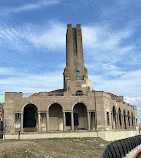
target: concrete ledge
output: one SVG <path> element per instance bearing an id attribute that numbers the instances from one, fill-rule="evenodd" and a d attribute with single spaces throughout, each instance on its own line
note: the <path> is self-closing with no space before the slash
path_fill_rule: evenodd
<path id="1" fill-rule="evenodd" d="M 129 154 L 125 155 L 127 156 L 123 158 L 136 158 L 137 157 L 140 152 L 141 154 L 141 145 L 138 146 L 131 151 L 130 150 Z"/>
<path id="2" fill-rule="evenodd" d="M 65 138 L 69 137 L 67 138 L 83 137 L 97 137 L 97 133 L 95 132 L 65 132 L 59 133 L 61 132 L 56 133 L 52 132 L 54 133 L 37 133 L 27 134 L 29 133 L 25 134 L 21 134 L 20 137 L 20 139 L 32 139 L 47 138 Z M 18 135 L 5 135 L 5 139 L 18 139 Z"/>
<path id="3" fill-rule="evenodd" d="M 139 131 L 135 130 L 137 131 L 99 131 L 98 133 L 98 137 L 100 137 L 105 140 L 108 141 L 113 141 L 126 138 L 129 137 L 136 136 L 134 135 L 139 135 Z"/>
<path id="4" fill-rule="evenodd" d="M 71 132 L 56 132 L 40 133 L 36 133 L 38 132 L 32 133 L 24 133 L 20 135 L 20 139 L 32 139 L 49 138 L 70 138 L 81 137 L 79 138 L 84 137 L 100 137 L 105 140 L 108 141 L 113 141 L 117 140 L 122 139 L 133 136 L 137 135 L 140 133 L 137 131 L 97 131 L 99 132 L 93 131 L 73 131 L 75 132 L 69 131 Z M 18 139 L 18 134 L 6 134 L 5 137 L 5 139 Z"/>

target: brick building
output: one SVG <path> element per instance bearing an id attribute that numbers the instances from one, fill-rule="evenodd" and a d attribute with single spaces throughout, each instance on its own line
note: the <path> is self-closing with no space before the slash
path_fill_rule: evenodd
<path id="1" fill-rule="evenodd" d="M 43 133 L 41 132 L 60 131 L 86 131 L 134 131 L 138 130 L 137 115 L 137 108 L 123 101 L 123 96 L 119 96 L 109 93 L 102 91 L 98 91 L 92 90 L 91 82 L 88 78 L 87 68 L 84 65 L 83 55 L 82 38 L 81 27 L 78 23 L 75 29 L 69 24 L 68 24 L 66 36 L 66 66 L 63 73 L 64 79 L 64 85 L 63 89 L 56 90 L 51 92 L 42 92 L 36 93 L 27 97 L 24 97 L 22 92 L 5 92 L 5 125 L 7 134 L 14 134 L 19 131 L 22 133 L 27 132 L 36 132 Z"/>

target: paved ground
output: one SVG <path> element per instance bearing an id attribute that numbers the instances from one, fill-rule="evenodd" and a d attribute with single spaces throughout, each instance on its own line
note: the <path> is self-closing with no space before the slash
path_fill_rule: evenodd
<path id="1" fill-rule="evenodd" d="M 56 139 L 52 138 L 54 139 L 47 139 L 27 140 L 0 140 L 0 158 L 101 158 L 105 148 L 110 142 L 107 142 L 103 140 L 100 138 L 72 138 Z"/>

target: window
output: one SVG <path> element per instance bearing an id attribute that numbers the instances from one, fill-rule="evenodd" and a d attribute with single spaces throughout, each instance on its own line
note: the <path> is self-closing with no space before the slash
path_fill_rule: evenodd
<path id="1" fill-rule="evenodd" d="M 20 128 L 20 113 L 16 113 L 15 116 L 15 128 Z"/>
<path id="2" fill-rule="evenodd" d="M 83 92 L 79 90 L 79 91 L 76 92 L 76 96 L 83 96 Z"/>
<path id="3" fill-rule="evenodd" d="M 110 125 L 109 112 L 107 112 L 107 125 L 109 126 Z"/>
<path id="4" fill-rule="evenodd" d="M 66 118 L 66 126 L 71 126 L 71 113 L 70 112 L 66 112 L 65 114 Z"/>

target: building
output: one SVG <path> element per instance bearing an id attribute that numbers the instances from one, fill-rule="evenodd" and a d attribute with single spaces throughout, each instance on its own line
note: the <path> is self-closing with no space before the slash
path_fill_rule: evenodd
<path id="1" fill-rule="evenodd" d="M 97 91 L 93 90 L 91 82 L 88 78 L 87 68 L 84 65 L 83 53 L 82 38 L 81 28 L 80 24 L 77 24 L 76 28 L 73 28 L 71 24 L 68 24 L 66 36 L 66 66 L 63 73 L 64 81 L 64 85 L 63 89 L 59 89 L 51 92 L 42 92 L 36 93 L 27 97 L 24 97 L 22 92 L 5 92 L 5 127 L 7 135 L 16 134 L 19 130 L 21 133 L 30 132 L 37 132 L 42 133 L 54 131 L 99 131 L 138 131 L 137 114 L 137 109 L 136 107 L 126 103 L 123 99 L 123 96 L 119 96 L 109 93 L 102 91 Z"/>

